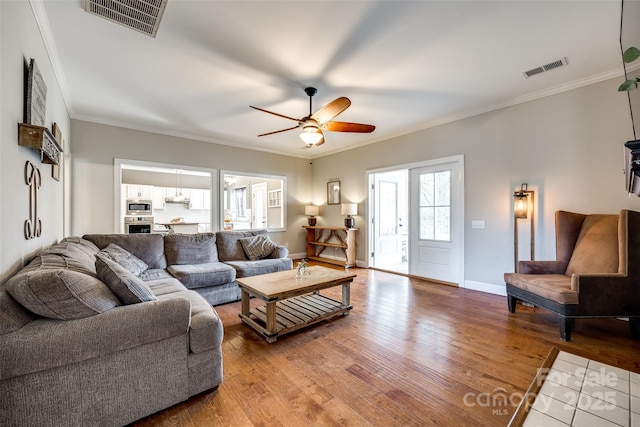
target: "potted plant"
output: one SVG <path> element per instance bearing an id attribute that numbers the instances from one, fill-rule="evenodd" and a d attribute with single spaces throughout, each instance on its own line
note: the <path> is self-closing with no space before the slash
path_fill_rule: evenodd
<path id="1" fill-rule="evenodd" d="M 623 52 L 623 63 L 629 63 L 633 62 L 640 57 L 640 49 L 635 47 L 631 47 Z M 640 77 L 635 77 L 637 78 L 631 80 L 627 80 L 619 86 L 618 91 L 625 91 L 634 90 L 638 88 L 638 83 L 640 83 Z M 626 78 L 626 72 L 625 75 Z"/>

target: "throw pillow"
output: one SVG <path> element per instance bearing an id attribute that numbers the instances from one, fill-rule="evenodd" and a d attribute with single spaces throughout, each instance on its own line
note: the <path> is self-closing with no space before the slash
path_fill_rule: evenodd
<path id="1" fill-rule="evenodd" d="M 107 258 L 125 268 L 136 276 L 138 276 L 149 268 L 146 263 L 125 249 L 113 243 L 112 243 L 95 255 L 98 257 Z"/>
<path id="2" fill-rule="evenodd" d="M 243 238 L 239 240 L 248 259 L 251 260 L 256 260 L 264 258 L 272 254 L 274 250 L 279 246 L 269 239 L 269 237 L 265 235 L 258 235 L 253 237 Z"/>
<path id="3" fill-rule="evenodd" d="M 132 304 L 149 301 L 157 301 L 156 297 L 146 283 L 140 279 L 131 272 L 112 260 L 104 257 L 97 257 L 95 264 L 98 278 L 104 282 L 125 304 Z"/>
<path id="4" fill-rule="evenodd" d="M 59 269 L 55 270 L 35 270 L 7 282 L 7 290 L 12 297 L 28 310 L 41 316 L 53 319 L 64 320 L 78 319 L 92 316 L 104 312 L 120 305 L 118 299 L 105 284 L 96 278 L 86 274 L 66 269 Z"/>

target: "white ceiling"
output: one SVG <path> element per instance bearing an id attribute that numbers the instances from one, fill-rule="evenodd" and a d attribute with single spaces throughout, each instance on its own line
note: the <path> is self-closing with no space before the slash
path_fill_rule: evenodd
<path id="1" fill-rule="evenodd" d="M 621 4 L 619 0 L 587 1 L 214 1 L 169 0 L 155 39 L 85 12 L 82 0 L 31 0 L 45 14 L 49 29 L 41 22 L 71 117 L 79 119 L 206 141 L 311 158 L 383 140 L 445 122 L 621 75 L 622 71 L 619 42 Z M 248 108 L 250 104 L 299 119 L 309 113 L 309 103 L 303 89 L 306 85 L 319 88 L 313 103 L 313 111 L 341 95 L 350 98 L 353 104 L 335 120 L 375 124 L 376 130 L 371 134 L 325 132 L 326 144 L 306 150 L 296 130 L 260 138 L 255 135 L 294 126 L 294 122 Z M 566 56 L 569 65 L 525 79 L 523 72 Z"/>

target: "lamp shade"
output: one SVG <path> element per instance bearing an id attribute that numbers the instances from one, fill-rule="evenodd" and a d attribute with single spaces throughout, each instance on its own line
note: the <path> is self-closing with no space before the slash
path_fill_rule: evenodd
<path id="1" fill-rule="evenodd" d="M 319 143 L 323 139 L 323 135 L 317 127 L 305 127 L 303 131 L 300 135 L 300 137 L 306 145 L 315 145 Z"/>
<path id="2" fill-rule="evenodd" d="M 341 205 L 341 214 L 344 215 L 357 215 L 357 204 L 353 203 L 344 203 L 342 204 Z"/>
<path id="3" fill-rule="evenodd" d="M 521 219 L 526 219 L 528 215 L 529 201 L 527 195 L 520 195 L 516 194 L 514 202 L 514 213 L 516 218 Z"/>
<path id="4" fill-rule="evenodd" d="M 314 216 L 319 215 L 319 208 L 318 206 L 308 205 L 309 206 L 305 206 L 305 215 L 310 216 Z"/>

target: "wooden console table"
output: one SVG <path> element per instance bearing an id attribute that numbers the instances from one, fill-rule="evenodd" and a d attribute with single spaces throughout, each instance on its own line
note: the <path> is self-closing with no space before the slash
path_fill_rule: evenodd
<path id="1" fill-rule="evenodd" d="M 356 234 L 357 228 L 336 227 L 322 226 L 302 226 L 307 230 L 306 245 L 308 259 L 344 266 L 346 268 L 352 267 L 356 265 Z M 346 257 L 345 261 L 320 256 L 327 247 L 340 248 Z"/>

